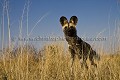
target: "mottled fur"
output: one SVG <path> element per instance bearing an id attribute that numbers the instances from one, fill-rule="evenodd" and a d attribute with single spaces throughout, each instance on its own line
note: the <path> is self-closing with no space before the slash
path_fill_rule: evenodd
<path id="1" fill-rule="evenodd" d="M 67 41 L 69 46 L 69 50 L 71 54 L 72 61 L 72 65 L 71 65 L 72 67 L 75 57 L 75 55 L 78 55 L 78 58 L 83 60 L 81 64 L 82 68 L 84 65 L 87 69 L 88 67 L 86 61 L 89 56 L 89 58 L 90 62 L 91 60 L 91 65 L 95 66 L 96 68 L 97 66 L 98 65 L 94 63 L 94 57 L 98 59 L 100 58 L 88 43 L 87 43 L 77 36 L 76 23 L 77 25 L 78 18 L 75 16 L 73 16 L 71 17 L 69 23 L 66 17 L 62 16 L 60 19 L 60 24 L 61 22 L 62 27 L 66 40 Z"/>

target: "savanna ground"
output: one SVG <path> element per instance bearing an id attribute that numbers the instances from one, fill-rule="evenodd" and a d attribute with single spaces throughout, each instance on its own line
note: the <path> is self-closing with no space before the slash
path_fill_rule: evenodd
<path id="1" fill-rule="evenodd" d="M 77 80 L 120 80 L 120 52 L 119 52 L 115 54 L 101 54 L 101 60 L 95 62 L 99 65 L 97 66 L 99 67 L 95 68 L 89 64 L 89 59 L 87 62 L 89 66 L 89 68 L 88 70 L 81 68 L 78 58 L 76 57 L 75 62 L 73 68 L 73 73 L 71 77 L 70 58 L 70 54 L 65 48 L 65 47 L 59 44 L 51 44 L 43 47 L 41 50 L 37 51 L 36 50 L 34 47 L 35 46 L 28 45 L 30 46 L 26 46 L 18 47 L 18 48 L 14 50 L 6 49 L 4 53 L 1 55 L 0 60 L 0 80 L 72 80 L 70 79 Z"/>
<path id="2" fill-rule="evenodd" d="M 120 80 L 120 35 L 119 37 L 120 31 L 120 25 L 118 25 L 118 29 L 116 28 L 115 34 L 112 35 L 116 36 L 113 38 L 116 39 L 115 45 L 119 45 L 116 47 L 117 46 L 112 47 L 110 46 L 108 47 L 110 51 L 107 53 L 102 50 L 99 51 L 99 53 L 101 57 L 100 61 L 95 61 L 99 67 L 95 68 L 92 66 L 90 64 L 89 60 L 87 61 L 89 68 L 88 70 L 82 68 L 78 59 L 76 55 L 76 57 L 75 62 L 73 66 L 73 73 L 71 73 L 71 67 L 70 63 L 71 57 L 70 59 L 70 54 L 67 50 L 65 46 L 60 43 L 58 44 L 49 44 L 44 46 L 39 50 L 38 50 L 32 45 L 27 46 L 21 45 L 16 46 L 18 47 L 14 47 L 17 45 L 11 45 L 13 46 L 12 48 L 10 44 L 7 45 L 9 46 L 8 48 L 4 48 L 4 36 L 8 36 L 8 42 L 10 43 L 11 36 L 10 33 L 10 21 L 8 4 L 6 0 L 4 0 L 3 9 L 3 18 L 1 19 L 3 31 L 2 32 L 2 49 L 0 52 L 0 80 L 72 80 L 70 79 L 77 80 Z M 6 15 L 4 14 L 7 14 L 7 19 L 8 35 L 4 35 L 4 27 L 4 19 Z M 21 18 L 19 27 L 20 31 L 20 36 L 22 36 L 22 32 L 23 24 L 22 25 L 24 14 L 24 9 Z M 40 22 L 42 18 L 35 24 L 35 26 Z M 110 44 L 114 45 L 114 44 L 111 39 Z M 27 8 L 28 9 L 29 4 L 25 9 Z M 33 31 L 34 27 L 33 27 L 32 31 L 30 33 Z M 27 14 L 26 14 L 27 16 L 29 15 Z M 27 19 L 28 21 L 28 16 Z M 118 24 L 120 23 L 119 21 Z"/>

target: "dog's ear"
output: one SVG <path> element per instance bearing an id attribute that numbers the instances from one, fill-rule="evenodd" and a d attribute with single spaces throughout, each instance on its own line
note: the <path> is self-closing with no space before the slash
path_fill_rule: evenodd
<path id="1" fill-rule="evenodd" d="M 68 21 L 66 17 L 62 16 L 60 19 L 60 22 L 63 27 L 65 24 L 68 24 Z"/>
<path id="2" fill-rule="evenodd" d="M 68 23 L 73 23 L 71 24 L 76 25 L 78 21 L 78 18 L 76 16 L 72 16 L 70 19 L 70 22 Z"/>

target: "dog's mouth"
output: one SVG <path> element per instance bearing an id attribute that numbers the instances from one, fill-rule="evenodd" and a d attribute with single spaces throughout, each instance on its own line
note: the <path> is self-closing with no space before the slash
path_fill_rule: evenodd
<path id="1" fill-rule="evenodd" d="M 74 34 L 75 32 L 76 31 L 71 29 L 69 30 L 68 31 L 69 34 Z"/>

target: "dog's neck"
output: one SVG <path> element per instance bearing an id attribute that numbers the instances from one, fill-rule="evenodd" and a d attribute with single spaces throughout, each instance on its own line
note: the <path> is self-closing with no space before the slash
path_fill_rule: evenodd
<path id="1" fill-rule="evenodd" d="M 79 43 L 79 45 L 83 42 L 81 38 L 80 38 L 76 35 L 73 37 L 69 36 L 65 36 L 66 40 L 67 41 L 69 45 L 78 45 Z"/>

